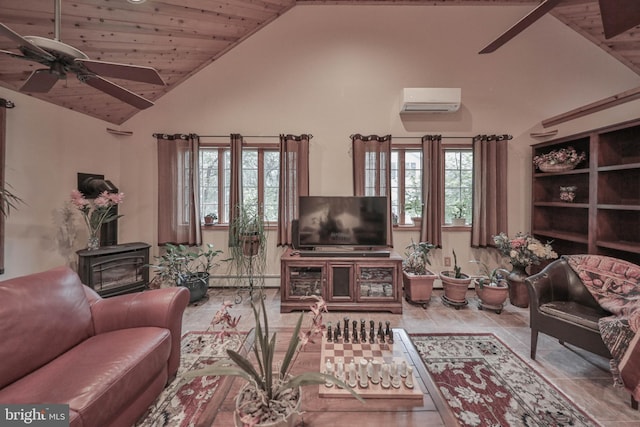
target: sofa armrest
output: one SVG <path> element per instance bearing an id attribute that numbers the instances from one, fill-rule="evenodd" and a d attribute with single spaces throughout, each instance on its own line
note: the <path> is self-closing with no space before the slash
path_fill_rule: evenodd
<path id="1" fill-rule="evenodd" d="M 169 377 L 173 376 L 177 370 L 180 358 L 180 343 L 182 332 L 182 319 L 184 311 L 189 301 L 189 291 L 183 287 L 166 288 L 116 296 L 109 298 L 100 298 L 91 288 L 86 287 L 85 292 L 89 300 L 93 319 L 94 333 L 98 334 L 120 329 L 151 326 L 169 329 L 171 334 L 172 348 L 169 364 Z"/>

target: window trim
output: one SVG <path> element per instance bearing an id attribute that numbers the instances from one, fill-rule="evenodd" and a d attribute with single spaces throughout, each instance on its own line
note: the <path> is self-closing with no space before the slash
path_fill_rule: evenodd
<path id="1" fill-rule="evenodd" d="M 472 141 L 468 143 L 455 143 L 443 144 L 441 149 L 442 149 L 441 169 L 443 174 L 445 173 L 445 152 L 448 150 L 467 150 L 473 152 L 473 148 Z M 454 225 L 451 223 L 444 223 L 440 226 L 447 231 L 468 231 L 472 229 L 472 224 L 458 225 Z M 445 180 L 443 175 L 442 179 L 442 186 L 440 190 L 442 193 L 441 211 L 443 222 L 446 216 L 445 207 Z M 473 213 L 473 199 L 471 209 Z"/>

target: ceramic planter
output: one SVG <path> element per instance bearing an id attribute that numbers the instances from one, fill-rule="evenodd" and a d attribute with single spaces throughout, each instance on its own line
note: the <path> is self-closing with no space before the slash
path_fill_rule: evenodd
<path id="1" fill-rule="evenodd" d="M 179 277 L 176 285 L 186 287 L 190 293 L 190 303 L 197 301 L 201 299 L 206 295 L 208 288 L 209 274 L 204 272 L 199 272 L 188 275 Z"/>
<path id="2" fill-rule="evenodd" d="M 409 301 L 415 303 L 422 303 L 424 307 L 430 300 L 433 288 L 433 283 L 437 276 L 429 271 L 427 275 L 419 275 L 408 273 L 403 271 L 403 282 L 405 294 L 405 298 Z"/>
<path id="3" fill-rule="evenodd" d="M 503 283 L 493 286 L 485 285 L 481 287 L 477 280 L 475 280 L 475 287 L 476 293 L 480 301 L 479 308 L 483 309 L 495 310 L 499 315 L 509 294 L 509 288 L 507 284 Z"/>
<path id="4" fill-rule="evenodd" d="M 455 278 L 455 273 L 452 271 L 442 271 L 439 276 L 443 284 L 444 294 L 444 301 L 458 308 L 459 306 L 467 304 L 466 295 L 468 287 L 471 282 L 471 278 L 463 273 L 461 278 Z"/>

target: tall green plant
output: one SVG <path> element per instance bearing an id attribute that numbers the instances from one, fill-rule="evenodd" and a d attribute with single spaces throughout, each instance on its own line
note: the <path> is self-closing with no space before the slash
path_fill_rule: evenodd
<path id="1" fill-rule="evenodd" d="M 261 210 L 257 205 L 246 204 L 237 205 L 237 214 L 230 224 L 229 231 L 229 258 L 224 260 L 229 262 L 230 275 L 234 277 L 236 282 L 241 283 L 245 287 L 247 277 L 255 285 L 262 288 L 264 281 L 264 273 L 266 269 L 266 249 L 267 239 L 264 220 Z M 249 257 L 244 251 L 244 243 L 245 239 L 255 239 L 257 246 L 257 251 L 255 255 Z"/>

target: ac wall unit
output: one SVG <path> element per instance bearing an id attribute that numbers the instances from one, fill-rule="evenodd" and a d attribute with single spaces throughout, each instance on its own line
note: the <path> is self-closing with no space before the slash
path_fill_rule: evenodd
<path id="1" fill-rule="evenodd" d="M 404 88 L 402 98 L 401 113 L 422 112 L 454 112 L 459 109 L 461 101 L 461 88 Z"/>

